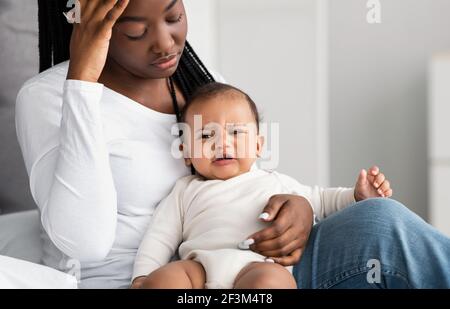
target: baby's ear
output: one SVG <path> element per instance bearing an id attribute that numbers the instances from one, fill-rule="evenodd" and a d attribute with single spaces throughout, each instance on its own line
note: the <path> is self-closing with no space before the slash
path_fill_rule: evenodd
<path id="1" fill-rule="evenodd" d="M 263 150 L 264 143 L 265 141 L 264 136 L 258 135 L 257 140 L 257 149 L 256 153 L 257 157 L 261 157 L 260 156 Z"/>
<path id="2" fill-rule="evenodd" d="M 185 165 L 189 167 L 192 166 L 192 161 L 191 160 L 186 158 L 185 161 Z"/>
<path id="3" fill-rule="evenodd" d="M 185 162 L 186 166 L 191 166 L 192 164 L 191 160 L 190 160 L 186 145 L 183 143 L 182 142 L 179 146 L 179 151 L 183 153 L 183 155 Z"/>

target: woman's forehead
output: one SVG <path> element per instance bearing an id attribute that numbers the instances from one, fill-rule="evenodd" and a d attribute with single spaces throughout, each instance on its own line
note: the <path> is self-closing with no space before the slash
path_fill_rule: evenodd
<path id="1" fill-rule="evenodd" d="M 182 2 L 182 0 L 131 0 L 123 14 L 124 17 L 128 16 L 149 17 L 155 16 L 159 16 L 170 11 L 173 7 Z"/>

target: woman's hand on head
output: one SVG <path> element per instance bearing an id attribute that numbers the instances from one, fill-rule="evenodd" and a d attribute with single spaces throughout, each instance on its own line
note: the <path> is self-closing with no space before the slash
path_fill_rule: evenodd
<path id="1" fill-rule="evenodd" d="M 127 7 L 130 0 L 80 0 L 80 23 L 73 24 L 73 29 L 70 46 L 70 61 L 67 79 L 82 80 L 92 82 L 98 82 L 99 79 L 105 65 L 108 53 L 110 40 L 112 35 L 112 29 L 118 19 Z"/>
<path id="2" fill-rule="evenodd" d="M 313 223 L 313 213 L 312 208 L 308 201 L 304 198 L 296 195 L 283 194 L 272 196 L 264 209 L 260 219 L 266 222 L 273 222 L 270 226 L 248 237 L 255 242 L 250 247 L 250 249 L 284 266 L 290 266 L 296 264 L 300 259 L 308 240 Z"/>

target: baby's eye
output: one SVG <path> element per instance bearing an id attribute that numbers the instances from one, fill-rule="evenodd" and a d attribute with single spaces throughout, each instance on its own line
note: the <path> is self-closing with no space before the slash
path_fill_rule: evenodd
<path id="1" fill-rule="evenodd" d="M 202 135 L 202 139 L 207 139 L 212 138 L 215 134 L 215 132 L 213 131 L 209 132 L 203 132 Z"/>
<path id="2" fill-rule="evenodd" d="M 234 135 L 244 134 L 248 132 L 244 129 L 240 129 L 236 128 L 234 129 L 230 132 Z"/>

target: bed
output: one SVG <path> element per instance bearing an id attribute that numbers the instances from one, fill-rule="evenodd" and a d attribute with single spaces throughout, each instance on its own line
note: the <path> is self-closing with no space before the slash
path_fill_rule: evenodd
<path id="1" fill-rule="evenodd" d="M 76 278 L 70 275 L 39 264 L 42 256 L 42 245 L 40 237 L 40 227 L 38 211 L 28 211 L 0 216 L 0 289 L 6 288 L 49 289 L 56 288 L 61 289 L 72 289 L 77 288 L 77 283 Z"/>

